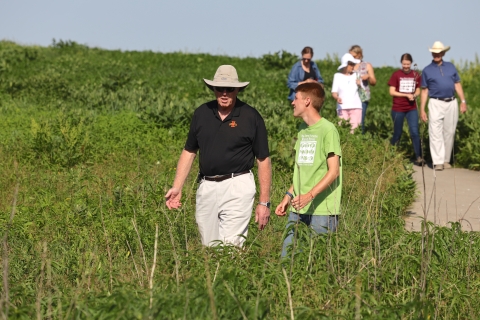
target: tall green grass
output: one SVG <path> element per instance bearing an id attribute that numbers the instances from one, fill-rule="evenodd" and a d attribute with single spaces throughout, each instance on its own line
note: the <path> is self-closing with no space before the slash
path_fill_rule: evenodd
<path id="1" fill-rule="evenodd" d="M 286 97 L 285 79 L 292 57 L 288 54 L 242 59 L 219 56 L 106 51 L 61 41 L 48 48 L 24 47 L 8 42 L 0 42 L 0 112 L 3 116 L 0 131 L 0 229 L 2 236 L 2 274 L 1 317 L 16 319 L 46 318 L 59 319 L 144 319 L 275 319 L 368 318 L 377 319 L 478 318 L 480 253 L 478 233 L 462 231 L 458 223 L 444 229 L 425 223 L 423 233 L 406 232 L 401 217 L 415 196 L 411 164 L 405 159 L 412 150 L 405 136 L 400 150 L 392 148 L 386 140 L 390 135 L 389 102 L 383 92 L 382 79 L 387 79 L 392 69 L 378 69 L 377 76 L 380 80 L 369 108 L 368 135 L 349 135 L 349 128 L 339 126 L 343 154 L 344 186 L 339 231 L 325 236 L 315 236 L 301 224 L 298 229 L 298 247 L 291 259 L 279 260 L 286 220 L 273 216 L 266 230 L 260 232 L 252 220 L 244 249 L 202 247 L 194 219 L 196 182 L 194 170 L 186 182 L 182 210 L 168 211 L 162 198 L 174 179 L 176 162 L 185 140 L 192 111 L 201 103 L 213 98 L 200 79 L 211 77 L 220 63 L 236 65 L 241 79 L 252 83 L 240 98 L 256 107 L 264 117 L 268 128 L 273 165 L 272 204 L 277 205 L 291 182 L 293 167 L 293 146 L 298 120 L 293 119 Z M 475 109 L 460 120 L 459 132 L 474 149 Z M 338 63 L 330 58 L 319 63 L 328 88 Z M 458 146 L 457 161 L 472 161 L 475 154 L 462 153 L 467 144 Z M 334 104 L 328 100 L 322 114 L 335 123 Z M 476 94 L 465 84 L 468 100 Z"/>

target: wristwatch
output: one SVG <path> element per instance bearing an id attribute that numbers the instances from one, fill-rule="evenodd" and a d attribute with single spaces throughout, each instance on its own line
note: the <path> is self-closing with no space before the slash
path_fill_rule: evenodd
<path id="1" fill-rule="evenodd" d="M 460 102 L 465 103 L 466 103 L 466 100 L 463 100 Z"/>
<path id="2" fill-rule="evenodd" d="M 266 202 L 259 202 L 259 206 L 260 205 L 266 206 L 269 210 L 270 208 L 271 203 L 268 201 Z"/>

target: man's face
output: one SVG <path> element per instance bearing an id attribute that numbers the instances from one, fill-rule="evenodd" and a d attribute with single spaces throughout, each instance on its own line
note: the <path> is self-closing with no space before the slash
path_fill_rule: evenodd
<path id="1" fill-rule="evenodd" d="M 432 55 L 434 62 L 438 62 L 442 61 L 443 55 L 444 57 L 445 52 L 435 53 L 432 52 Z"/>
<path id="2" fill-rule="evenodd" d="M 236 88 L 222 87 L 215 87 L 214 90 L 217 102 L 219 106 L 219 107 L 227 109 L 228 108 L 233 106 L 236 100 L 236 97 L 240 89 Z"/>
<path id="3" fill-rule="evenodd" d="M 297 92 L 293 101 L 292 100 L 293 110 L 293 115 L 296 117 L 298 117 L 302 115 L 306 108 L 306 100 L 300 92 Z"/>

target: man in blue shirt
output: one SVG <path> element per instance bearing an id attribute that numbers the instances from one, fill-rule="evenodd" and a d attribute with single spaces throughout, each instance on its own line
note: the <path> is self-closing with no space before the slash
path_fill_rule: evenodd
<path id="1" fill-rule="evenodd" d="M 450 161 L 452 153 L 457 121 L 458 121 L 458 104 L 455 95 L 455 91 L 461 100 L 460 109 L 460 113 L 466 113 L 467 107 L 463 91 L 458 73 L 454 65 L 449 62 L 443 61 L 443 57 L 450 48 L 450 46 L 445 46 L 440 41 L 436 41 L 429 50 L 432 54 L 433 60 L 431 64 L 424 68 L 422 75 L 421 86 L 422 90 L 421 95 L 421 108 L 420 117 L 425 122 L 429 120 L 429 128 L 430 150 L 434 169 L 438 171 L 451 168 Z M 425 111 L 427 97 L 429 97 L 428 109 L 429 113 L 429 119 Z"/>

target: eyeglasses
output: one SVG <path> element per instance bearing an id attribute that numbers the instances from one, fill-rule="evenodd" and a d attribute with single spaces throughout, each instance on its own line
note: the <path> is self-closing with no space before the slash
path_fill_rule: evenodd
<path id="1" fill-rule="evenodd" d="M 234 92 L 233 91 L 237 88 L 233 87 L 214 87 L 215 89 L 215 91 L 223 93 L 225 90 L 228 93 Z"/>
<path id="2" fill-rule="evenodd" d="M 307 58 L 302 58 L 303 61 L 308 62 L 312 60 Z"/>

